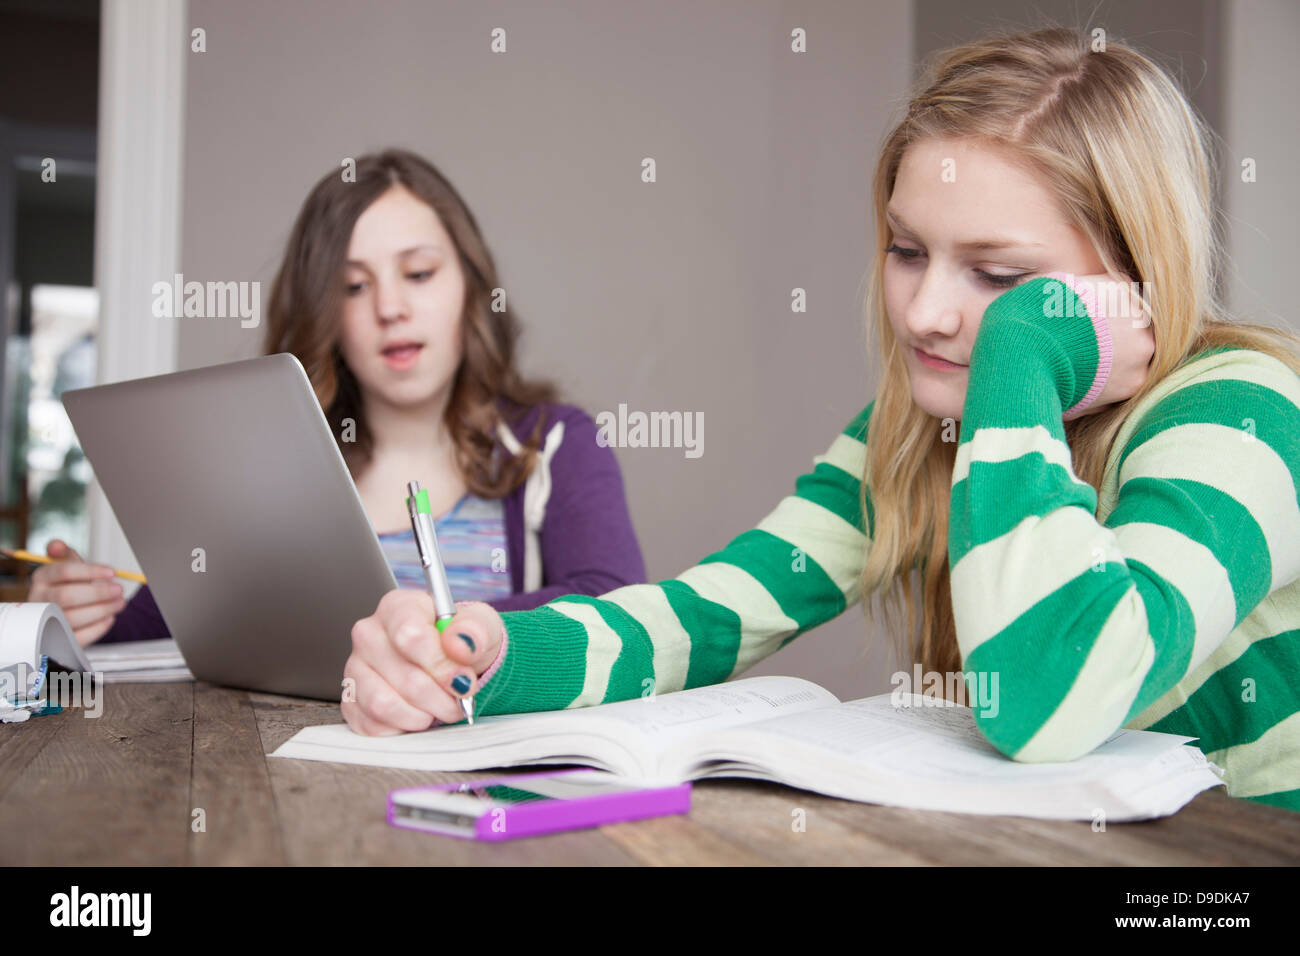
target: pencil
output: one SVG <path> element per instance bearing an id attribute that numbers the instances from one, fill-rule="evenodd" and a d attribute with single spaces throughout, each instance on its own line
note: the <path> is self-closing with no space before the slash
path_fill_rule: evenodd
<path id="1" fill-rule="evenodd" d="M 0 554 L 19 560 L 41 564 L 53 564 L 65 559 L 55 559 L 19 549 L 6 549 L 0 548 Z M 148 584 L 145 576 L 135 572 L 113 569 L 116 576 L 143 584 Z"/>

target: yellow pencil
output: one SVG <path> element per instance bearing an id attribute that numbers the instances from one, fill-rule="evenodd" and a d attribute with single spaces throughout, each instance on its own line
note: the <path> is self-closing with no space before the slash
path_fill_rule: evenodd
<path id="1" fill-rule="evenodd" d="M 55 559 L 19 549 L 6 549 L 0 548 L 0 554 L 19 560 L 41 564 L 52 564 L 65 559 Z M 113 569 L 116 576 L 144 584 L 148 583 L 145 576 L 135 572 Z"/>

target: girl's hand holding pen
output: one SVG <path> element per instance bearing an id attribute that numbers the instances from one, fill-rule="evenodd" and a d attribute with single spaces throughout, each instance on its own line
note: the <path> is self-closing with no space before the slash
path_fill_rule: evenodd
<path id="1" fill-rule="evenodd" d="M 126 602 L 121 585 L 114 580 L 116 571 L 109 565 L 87 563 L 62 540 L 54 539 L 47 546 L 47 555 L 57 562 L 38 567 L 32 575 L 27 601 L 56 603 L 63 612 L 79 645 L 86 646 L 100 639 L 111 627 L 117 614 L 124 609 Z"/>
<path id="2" fill-rule="evenodd" d="M 353 650 L 344 667 L 343 718 L 354 732 L 378 737 L 429 729 L 435 722 L 456 723 L 463 719 L 459 698 L 477 692 L 478 677 L 490 668 L 500 649 L 503 623 L 499 614 L 487 604 L 472 602 L 460 603 L 449 625 L 440 634 L 435 625 L 436 614 L 432 597 L 424 591 L 400 589 L 385 593 L 374 614 L 357 622 L 352 629 Z"/>

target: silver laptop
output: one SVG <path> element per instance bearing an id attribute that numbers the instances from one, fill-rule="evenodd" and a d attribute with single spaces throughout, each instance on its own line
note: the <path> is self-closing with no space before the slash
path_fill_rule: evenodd
<path id="1" fill-rule="evenodd" d="M 397 586 L 333 437 L 300 362 L 287 353 L 67 392 L 61 397 L 82 447 L 140 563 L 166 623 L 195 678 L 224 685 L 327 700 L 338 700 L 354 622 L 373 613 L 382 595 Z"/>

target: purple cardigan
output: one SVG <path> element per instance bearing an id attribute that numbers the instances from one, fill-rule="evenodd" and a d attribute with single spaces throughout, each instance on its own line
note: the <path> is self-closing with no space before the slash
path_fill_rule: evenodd
<path id="1" fill-rule="evenodd" d="M 580 408 L 561 404 L 550 404 L 531 409 L 511 428 L 522 442 L 530 435 L 541 409 L 546 409 L 545 435 L 558 419 L 566 423 L 563 439 L 551 462 L 552 488 L 539 538 L 543 572 L 543 587 L 523 594 L 524 553 L 523 482 L 503 500 L 512 595 L 487 602 L 498 611 L 528 610 L 570 593 L 597 596 L 626 585 L 646 582 L 645 568 L 628 509 L 620 470 L 612 449 L 598 444 L 596 422 Z M 164 638 L 171 635 L 147 585 L 137 591 L 100 642 L 112 642 Z"/>

